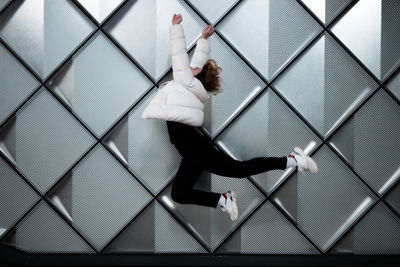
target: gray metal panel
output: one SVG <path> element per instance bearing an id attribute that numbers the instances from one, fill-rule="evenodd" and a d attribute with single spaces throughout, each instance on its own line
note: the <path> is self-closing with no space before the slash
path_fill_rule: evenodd
<path id="1" fill-rule="evenodd" d="M 353 253 L 362 255 L 381 254 L 400 254 L 400 219 L 390 211 L 383 202 L 379 202 L 354 228 L 352 231 L 353 247 L 354 245 Z M 344 253 L 341 251 L 337 253 Z"/>
<path id="2" fill-rule="evenodd" d="M 222 88 L 226 89 L 223 92 L 217 95 L 211 95 L 211 98 L 204 104 L 209 106 L 210 110 L 205 108 L 204 113 L 204 122 L 202 127 L 213 136 L 222 128 L 225 123 L 231 119 L 241 108 L 247 104 L 250 99 L 266 86 L 264 82 L 235 54 L 223 40 L 216 35 L 212 35 L 209 39 L 210 45 L 212 47 L 210 57 L 216 60 L 217 64 L 223 69 L 220 75 Z"/>
<path id="3" fill-rule="evenodd" d="M 307 151 L 311 152 L 322 142 L 286 105 L 275 93 L 269 89 L 258 96 L 258 98 L 218 137 L 217 142 L 222 148 L 235 158 L 242 160 L 250 159 L 252 157 L 261 157 L 263 156 L 276 157 L 286 156 L 293 150 L 294 146 L 299 146 L 304 148 L 308 147 Z M 275 170 L 251 176 L 269 195 L 287 178 L 291 171 L 290 168 L 285 171 L 281 170 Z"/>
<path id="4" fill-rule="evenodd" d="M 125 1 L 122 0 L 89 0 L 91 1 L 83 0 L 76 0 L 99 22 L 99 23 L 103 22 L 113 11 L 115 9 Z"/>
<path id="5" fill-rule="evenodd" d="M 219 1 L 211 0 L 188 0 L 211 22 L 211 23 L 215 23 L 218 19 L 232 7 L 235 3 L 239 1 L 240 0 L 217 0 Z"/>
<path id="6" fill-rule="evenodd" d="M 274 85 L 306 118 L 323 136 L 327 137 L 379 86 L 336 42 L 333 38 L 325 34 L 282 75 L 274 84 Z"/>
<path id="7" fill-rule="evenodd" d="M 319 33 L 322 29 L 314 19 L 295 1 L 288 1 L 273 0 L 269 1 L 244 1 L 240 4 L 219 24 L 218 28 L 229 40 L 250 62 L 259 71 L 268 79 L 273 78 L 282 67 L 310 41 L 314 37 Z M 247 22 L 243 23 L 243 17 L 246 17 Z"/>
<path id="8" fill-rule="evenodd" d="M 23 250 L 27 252 L 40 253 L 95 253 L 91 247 L 63 220 L 59 216 L 48 204 L 41 200 L 34 208 L 31 212 L 26 215 L 22 221 L 18 223 L 16 227 L 1 243 L 11 245 L 19 249 Z"/>
<path id="9" fill-rule="evenodd" d="M 400 216 L 400 184 L 397 184 L 397 186 L 385 196 L 385 199 L 398 213 Z"/>
<path id="10" fill-rule="evenodd" d="M 156 195 L 172 178 L 174 174 L 178 169 L 181 158 L 176 148 L 170 142 L 166 122 L 162 120 L 150 119 L 142 119 L 141 114 L 158 89 L 156 86 L 127 116 L 128 120 L 123 120 L 119 126 L 105 138 L 105 142 L 113 151 L 117 155 L 125 161 L 129 168 L 135 175 L 139 179 Z M 119 147 L 127 147 L 128 151 L 128 156 L 126 159 Z M 123 134 L 119 134 L 124 131 L 124 127 L 128 128 L 128 138 Z M 127 126 L 122 125 L 127 123 Z M 117 147 L 115 144 L 119 144 Z"/>
<path id="11" fill-rule="evenodd" d="M 21 217 L 26 213 L 31 206 L 39 200 L 39 196 L 32 189 L 4 160 L 0 158 L 0 177 L 1 181 L 0 194 L 0 239 L 6 231 Z"/>
<path id="12" fill-rule="evenodd" d="M 329 249 L 343 234 L 376 200 L 375 196 L 347 167 L 344 163 L 340 161 L 330 149 L 325 145 L 312 156 L 319 168 L 319 173 L 316 175 L 308 172 L 298 173 L 297 224 L 307 235 L 312 240 L 319 246 L 322 251 Z M 282 205 L 278 201 L 277 205 Z"/>
<path id="13" fill-rule="evenodd" d="M 15 110 L 20 104 L 33 90 L 39 86 L 38 81 L 23 67 L 21 63 L 14 58 L 5 48 L 5 47 L 0 44 L 0 92 L 1 96 L 0 101 L 0 124 L 9 116 L 11 112 Z"/>
<path id="14" fill-rule="evenodd" d="M 74 226 L 95 246 L 97 250 L 101 250 L 110 239 L 114 236 L 125 226 L 129 219 L 135 216 L 147 203 L 151 201 L 152 197 L 135 178 L 130 175 L 128 171 L 121 166 L 99 143 L 89 153 L 72 171 L 72 177 L 66 177 L 72 179 L 72 188 L 64 187 L 56 188 L 49 197 L 61 211 L 65 209 L 60 196 L 59 188 L 61 190 L 69 189 L 73 191 L 70 194 L 72 206 L 69 216 Z"/>
<path id="15" fill-rule="evenodd" d="M 35 71 L 44 80 L 62 60 L 94 29 L 93 24 L 73 4 L 68 1 L 61 1 L 30 0 L 26 1 L 14 1 L 5 11 L 0 18 L 0 35 Z"/>
<path id="16" fill-rule="evenodd" d="M 109 244 L 102 252 L 109 253 L 154 253 L 155 249 L 155 240 L 154 236 L 155 226 L 155 201 L 153 201 L 138 215 L 134 219 L 123 231 L 119 233 L 118 237 Z"/>
<path id="17" fill-rule="evenodd" d="M 137 1 L 131 1 L 118 11 L 118 14 L 110 19 L 105 28 L 122 46 L 134 59 L 138 61 L 155 80 L 159 79 L 160 77 L 172 64 L 170 50 L 169 28 L 171 24 L 171 18 L 174 13 L 180 13 L 184 19 L 183 23 L 187 47 L 189 47 L 196 42 L 196 38 L 200 36 L 205 24 L 182 0 L 165 0 L 161 1 L 151 0 L 139 0 Z"/>
<path id="18" fill-rule="evenodd" d="M 241 235 L 241 243 L 240 250 L 237 250 L 233 247 L 231 247 L 231 241 L 224 243 L 222 249 L 224 253 L 231 253 L 236 252 L 244 254 L 319 254 L 318 250 L 299 232 L 295 228 L 268 200 L 243 226 L 233 235 Z"/>
<path id="19" fill-rule="evenodd" d="M 400 119 L 400 107 L 382 88 L 354 115 L 354 168 L 379 194 L 383 195 L 400 177 Z M 379 122 L 379 127 L 370 127 L 376 123 Z"/>
<path id="20" fill-rule="evenodd" d="M 95 140 L 51 95 L 43 87 L 16 113 L 15 126 L 15 133 L 11 132 L 15 143 L 15 156 L 16 166 L 43 194 L 54 183 L 58 180 L 63 173 L 93 144 Z"/>
<path id="21" fill-rule="evenodd" d="M 398 45 L 399 27 L 394 26 L 400 24 L 400 2 L 395 0 L 373 0 L 369 1 L 358 1 L 346 15 L 342 18 L 333 26 L 332 31 L 375 75 L 379 79 L 383 80 L 389 76 L 400 63 L 400 48 Z M 361 47 L 360 42 L 363 44 Z"/>
<path id="22" fill-rule="evenodd" d="M 344 8 L 352 2 L 351 0 L 301 0 L 320 20 L 326 24 L 330 23 Z"/>
<path id="23" fill-rule="evenodd" d="M 167 211 L 164 207 L 157 202 L 155 202 L 155 232 L 154 236 L 155 244 L 155 253 L 183 253 L 187 252 L 196 253 L 207 253 L 206 249 L 199 244 L 190 233 L 185 230 L 182 225 L 178 224 Z"/>
<path id="24" fill-rule="evenodd" d="M 389 82 L 386 84 L 387 88 L 389 88 L 397 98 L 398 99 L 400 100 L 400 71 L 398 72 L 392 76 L 394 78 L 391 78 Z"/>
<path id="25" fill-rule="evenodd" d="M 56 73 L 49 82 L 49 85 L 71 108 L 96 134 L 98 137 L 102 136 L 131 105 L 152 86 L 152 83 L 123 55 L 121 51 L 114 46 L 101 32 L 97 32 L 72 58 L 72 62 L 63 69 Z"/>
<path id="26" fill-rule="evenodd" d="M 196 235 L 212 250 L 213 250 L 232 232 L 236 229 L 237 225 L 251 213 L 266 197 L 246 178 L 241 179 L 221 176 L 207 173 L 205 170 L 200 176 L 194 187 L 195 189 L 220 193 L 230 190 L 234 190 L 237 192 L 238 218 L 236 221 L 231 221 L 229 215 L 221 211 L 220 207 L 215 208 L 205 207 L 197 205 L 185 205 L 179 204 L 173 201 L 170 196 L 170 187 L 159 196 L 159 200 L 164 202 L 170 210 L 178 216 L 184 222 L 186 222 L 187 227 Z M 211 179 L 211 189 L 207 184 Z M 207 212 L 211 212 L 209 216 L 203 216 Z"/>

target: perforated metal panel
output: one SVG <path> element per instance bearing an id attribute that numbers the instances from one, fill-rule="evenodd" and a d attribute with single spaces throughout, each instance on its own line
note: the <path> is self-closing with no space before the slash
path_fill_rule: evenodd
<path id="1" fill-rule="evenodd" d="M 158 80 L 163 73 L 165 73 L 172 63 L 171 59 L 169 35 L 169 27 L 171 23 L 171 19 L 174 13 L 180 13 L 186 19 L 183 23 L 185 31 L 185 35 L 187 47 L 195 43 L 197 37 L 200 37 L 201 32 L 205 25 L 193 11 L 185 4 L 183 0 L 166 0 L 162 1 L 150 0 L 129 1 L 105 26 L 105 29 L 111 34 L 134 59 L 139 62 L 154 79 Z"/>
<path id="2" fill-rule="evenodd" d="M 2 134 L 13 140 L 7 148 L 15 151 L 14 159 L 16 163 L 16 167 L 35 185 L 40 192 L 45 193 L 49 187 L 57 181 L 64 173 L 94 142 L 94 138 L 77 122 L 75 118 L 42 87 L 16 114 L 16 120 L 11 122 L 13 128 L 8 128 L 3 129 Z"/>
<path id="3" fill-rule="evenodd" d="M 221 16 L 222 15 L 228 11 L 235 3 L 239 1 L 240 0 L 221 0 L 217 1 L 211 0 L 189 0 L 209 21 L 213 23 L 217 21 Z"/>
<path id="4" fill-rule="evenodd" d="M 63 220 L 62 220 L 50 206 L 42 200 L 34 208 L 31 212 L 27 214 L 24 218 L 6 238 L 3 242 L 14 246 L 27 252 L 40 253 L 94 253 L 93 249 Z"/>
<path id="5" fill-rule="evenodd" d="M 220 253 L 231 253 L 238 252 L 244 254 L 319 254 L 318 250 L 310 244 L 305 237 L 301 235 L 289 221 L 268 201 L 260 208 L 256 212 L 251 218 L 242 225 L 228 241 L 224 243 L 220 250 Z M 235 240 L 238 244 L 234 245 Z"/>
<path id="6" fill-rule="evenodd" d="M 243 254 L 255 259 L 259 255 L 326 254 L 399 255 L 400 204 L 399 199 L 400 157 L 399 46 L 400 2 L 396 0 L 317 0 L 206 0 L 92 0 L 37 0 L 15 1 L 0 0 L 0 207 L 0 243 L 28 252 L 102 254 L 118 258 L 120 253 L 135 254 L 169 254 L 180 260 L 181 255 L 192 254 L 213 260 L 224 254 Z M 234 189 L 238 194 L 239 218 L 235 222 L 219 209 L 190 204 L 177 204 L 171 198 L 171 188 L 181 157 L 170 141 L 165 121 L 140 119 L 140 115 L 162 83 L 172 79 L 169 28 L 173 13 L 182 13 L 187 48 L 193 48 L 207 23 L 213 23 L 216 32 L 210 37 L 211 55 L 221 67 L 223 92 L 205 103 L 205 119 L 201 130 L 208 132 L 215 145 L 234 158 L 243 160 L 261 156 L 279 157 L 288 155 L 295 145 L 304 148 L 318 164 L 319 174 L 298 172 L 291 168 L 267 172 L 241 179 L 219 176 L 203 171 L 194 188 L 218 193 Z M 39 88 L 39 78 L 45 87 Z"/>
<path id="7" fill-rule="evenodd" d="M 260 204 L 266 197 L 246 178 L 237 178 L 225 177 L 208 173 L 204 171 L 197 181 L 194 187 L 195 189 L 220 193 L 230 190 L 235 190 L 237 193 L 238 219 L 236 221 L 232 221 L 227 213 L 222 212 L 220 207 L 211 210 L 207 207 L 179 204 L 172 200 L 170 190 L 171 185 L 159 195 L 159 200 L 165 203 L 169 209 L 185 223 L 189 229 L 203 241 L 206 246 L 213 250 L 226 238 L 228 234 L 235 230 L 238 224 Z"/>
<path id="8" fill-rule="evenodd" d="M 35 89 L 40 85 L 33 76 L 8 52 L 4 46 L 0 45 L 0 92 L 1 96 L 0 103 L 0 124 L 4 121 L 11 112 L 15 110 L 22 101 Z"/>
<path id="9" fill-rule="evenodd" d="M 0 174 L 2 186 L 0 188 L 0 238 L 4 235 L 6 231 L 8 231 L 12 225 L 28 211 L 31 206 L 39 200 L 39 196 L 37 194 L 4 160 L 0 158 Z"/>
<path id="10" fill-rule="evenodd" d="M 350 239 L 352 244 L 351 253 L 364 255 L 379 254 L 399 254 L 400 250 L 400 222 L 397 216 L 393 214 L 383 202 L 379 202 L 354 228 L 351 233 Z"/>
<path id="11" fill-rule="evenodd" d="M 322 135 L 328 136 L 375 90 L 377 89 L 378 85 L 328 34 L 325 34 L 282 75 L 273 85 L 275 87 L 303 114 Z"/>
<path id="12" fill-rule="evenodd" d="M 392 76 L 393 78 L 388 82 L 386 86 L 387 86 L 395 96 L 400 100 L 400 71 Z"/>
<path id="13" fill-rule="evenodd" d="M 299 173 L 297 181 L 297 190 L 296 215 L 291 217 L 296 217 L 296 223 L 319 247 L 324 252 L 332 246 L 355 222 L 376 200 L 376 196 L 342 163 L 328 147 L 324 146 L 316 152 L 313 158 L 319 167 L 319 172 L 316 176 L 310 173 Z M 285 199 L 279 196 L 279 189 L 273 200 L 284 210 L 287 210 L 286 206 Z M 281 191 L 288 185 L 286 184 L 281 187 Z"/>
<path id="14" fill-rule="evenodd" d="M 303 48 L 305 44 L 312 40 L 322 29 L 310 15 L 302 9 L 300 5 L 295 1 L 282 1 L 278 0 L 262 1 L 244 1 L 237 6 L 220 24 L 218 28 L 232 43 L 250 62 L 257 69 L 268 79 L 271 79 L 287 62 Z M 244 16 L 248 19 L 247 23 L 243 23 Z"/>
<path id="15" fill-rule="evenodd" d="M 99 22 L 99 23 L 103 22 L 105 19 L 109 17 L 110 13 L 112 13 L 117 7 L 123 3 L 123 0 L 76 0 Z"/>
<path id="16" fill-rule="evenodd" d="M 99 143 L 89 153 L 72 171 L 71 177 L 66 177 L 63 179 L 71 179 L 69 187 L 62 184 L 53 191 L 49 197 L 57 206 L 71 221 L 74 226 L 100 251 L 111 238 L 133 217 L 151 200 L 151 196 L 128 171 L 121 166 Z M 70 209 L 66 208 L 65 205 L 70 205 Z"/>
<path id="17" fill-rule="evenodd" d="M 322 142 L 279 98 L 271 89 L 269 89 L 258 96 L 258 98 L 216 139 L 217 143 L 235 158 L 242 160 L 246 160 L 255 157 L 280 157 L 287 156 L 293 149 L 295 145 L 300 146 L 311 153 Z M 286 171 L 282 170 L 275 170 L 251 176 L 269 195 L 291 174 L 290 170 Z"/>
<path id="18" fill-rule="evenodd" d="M 152 86 L 149 80 L 113 45 L 109 39 L 99 32 L 92 37 L 73 57 L 71 63 L 55 74 L 48 84 L 72 110 L 81 117 L 84 122 L 95 132 L 98 137 L 102 136 L 129 107 L 147 90 Z"/>
<path id="19" fill-rule="evenodd" d="M 266 85 L 228 46 L 228 45 L 216 35 L 209 38 L 209 40 L 211 49 L 210 58 L 216 59 L 217 64 L 223 69 L 220 75 L 221 79 L 221 85 L 226 90 L 217 95 L 212 97 L 205 103 L 206 107 L 204 111 L 204 122 L 202 127 L 213 136 L 244 106 L 245 106 L 250 99 L 266 86 Z"/>
<path id="20" fill-rule="evenodd" d="M 6 9 L 0 19 L 0 35 L 35 71 L 41 78 L 45 79 L 64 58 L 95 28 L 90 20 L 81 15 L 81 11 L 69 1 L 64 0 L 55 2 L 42 0 L 29 0 L 27 1 L 13 1 L 10 7 Z"/>
<path id="21" fill-rule="evenodd" d="M 400 34 L 400 29 L 392 26 L 400 24 L 400 2 L 395 0 L 381 1 L 383 0 L 370 0 L 368 1 L 358 1 L 352 9 L 332 27 L 333 33 L 338 36 L 341 41 L 368 67 L 377 78 L 383 80 L 387 78 L 400 64 L 400 49 L 397 43 L 398 37 Z M 360 42 L 362 42 L 363 46 L 359 46 Z"/>
<path id="22" fill-rule="evenodd" d="M 334 1 L 326 0 L 300 0 L 309 8 L 310 8 L 313 13 L 318 16 L 319 19 L 326 24 L 330 23 L 340 12 L 352 2 L 351 0 L 332 0 Z"/>
<path id="23" fill-rule="evenodd" d="M 178 168 L 181 158 L 177 150 L 170 142 L 166 122 L 161 120 L 144 119 L 140 118 L 143 111 L 158 89 L 156 86 L 142 101 L 139 105 L 135 107 L 110 135 L 105 139 L 106 143 L 113 151 L 117 156 L 123 160 L 134 174 L 155 194 L 159 192 L 173 177 Z"/>

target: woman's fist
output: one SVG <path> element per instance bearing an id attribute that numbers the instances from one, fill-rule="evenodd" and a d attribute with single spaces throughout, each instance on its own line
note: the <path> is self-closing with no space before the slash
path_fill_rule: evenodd
<path id="1" fill-rule="evenodd" d="M 202 33 L 201 38 L 208 39 L 208 37 L 212 35 L 214 33 L 214 29 L 212 25 L 208 25 L 203 29 Z"/>
<path id="2" fill-rule="evenodd" d="M 174 14 L 172 19 L 172 23 L 173 25 L 178 24 L 182 22 L 182 15 L 180 14 Z"/>

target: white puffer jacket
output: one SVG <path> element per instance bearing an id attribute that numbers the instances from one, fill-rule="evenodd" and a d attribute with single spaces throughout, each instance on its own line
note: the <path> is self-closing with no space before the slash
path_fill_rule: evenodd
<path id="1" fill-rule="evenodd" d="M 187 53 L 185 37 L 183 28 L 181 24 L 170 25 L 170 39 L 172 59 L 173 80 L 161 84 L 155 96 L 150 101 L 148 105 L 144 110 L 141 117 L 144 119 L 159 119 L 179 122 L 193 126 L 201 126 L 203 123 L 204 115 L 203 111 L 205 102 L 210 98 L 209 94 L 205 89 L 201 82 L 192 74 L 190 67 L 202 67 L 209 58 L 210 50 L 210 46 L 207 39 L 200 38 L 197 43 L 192 59 L 189 66 L 189 58 Z"/>

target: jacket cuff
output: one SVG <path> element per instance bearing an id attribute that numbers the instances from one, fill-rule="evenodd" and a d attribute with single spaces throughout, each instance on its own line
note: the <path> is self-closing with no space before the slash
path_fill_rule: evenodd
<path id="1" fill-rule="evenodd" d="M 181 24 L 170 25 L 170 37 L 171 41 L 173 39 L 185 37 L 183 27 Z"/>

